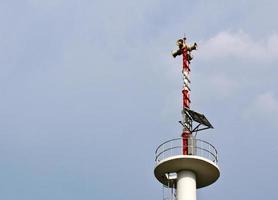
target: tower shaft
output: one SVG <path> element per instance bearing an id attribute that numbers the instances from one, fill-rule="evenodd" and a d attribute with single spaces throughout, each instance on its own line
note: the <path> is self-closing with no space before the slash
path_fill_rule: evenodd
<path id="1" fill-rule="evenodd" d="M 196 177 L 194 173 L 190 171 L 185 171 L 185 170 L 177 173 L 177 200 L 196 200 Z"/>

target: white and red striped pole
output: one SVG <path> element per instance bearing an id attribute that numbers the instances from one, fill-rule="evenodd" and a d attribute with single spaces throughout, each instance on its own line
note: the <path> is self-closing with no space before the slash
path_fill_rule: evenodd
<path id="1" fill-rule="evenodd" d="M 183 76 L 183 87 L 182 91 L 183 97 L 183 109 L 185 108 L 189 109 L 190 107 L 190 81 L 189 77 L 190 69 L 188 58 L 188 51 L 186 45 L 184 49 L 183 47 L 182 57 L 183 55 L 183 68 L 182 72 Z M 191 133 L 188 129 L 184 129 L 182 134 L 183 142 L 183 155 L 188 155 L 188 138 L 190 137 Z M 189 127 L 188 120 L 186 120 L 186 118 L 184 123 L 187 123 L 187 127 Z"/>
<path id="2" fill-rule="evenodd" d="M 190 109 L 190 102 L 191 104 L 190 97 L 190 76 L 189 78 L 190 71 L 190 67 L 189 65 L 192 58 L 190 53 L 192 50 L 196 50 L 197 46 L 195 42 L 193 46 L 187 46 L 185 41 L 187 39 L 185 38 L 177 40 L 177 46 L 180 48 L 176 51 L 171 54 L 175 57 L 179 55 L 183 55 L 183 67 L 182 71 L 183 77 L 183 87 L 182 91 L 183 97 L 183 111 L 186 109 Z M 184 127 L 182 135 L 183 141 L 183 155 L 188 155 L 189 153 L 188 149 L 189 143 L 189 139 L 192 135 L 191 131 L 191 124 L 190 119 L 186 116 L 184 112 L 182 112 L 183 114 L 183 123 L 182 123 Z"/>

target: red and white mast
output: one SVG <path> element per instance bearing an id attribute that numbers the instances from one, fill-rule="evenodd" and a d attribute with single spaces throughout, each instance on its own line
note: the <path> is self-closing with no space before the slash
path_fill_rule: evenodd
<path id="1" fill-rule="evenodd" d="M 185 113 L 184 111 L 185 109 L 189 110 L 191 101 L 190 100 L 190 76 L 189 78 L 190 70 L 190 62 L 192 59 L 191 53 L 189 53 L 193 50 L 196 50 L 197 46 L 195 42 L 192 46 L 188 46 L 186 43 L 186 38 L 184 37 L 185 38 L 177 40 L 177 45 L 179 49 L 171 54 L 175 57 L 179 55 L 183 55 L 183 67 L 182 71 L 183 79 L 183 87 L 182 91 L 183 97 L 183 104 L 182 102 L 183 108 L 182 114 L 183 116 L 183 120 L 181 123 L 183 126 L 182 139 L 183 137 L 183 153 L 184 155 L 188 155 L 190 153 L 188 148 L 189 138 L 193 136 L 191 131 L 192 127 L 192 122 Z"/>

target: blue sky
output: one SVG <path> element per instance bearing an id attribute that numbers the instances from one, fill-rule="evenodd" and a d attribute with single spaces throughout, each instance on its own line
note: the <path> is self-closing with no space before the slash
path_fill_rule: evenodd
<path id="1" fill-rule="evenodd" d="M 131 1 L 121 0 L 117 1 L 27 0 L 0 1 L 0 95 L 0 198 L 6 200 L 111 199 L 162 199 L 161 186 L 153 175 L 155 149 L 163 141 L 180 136 L 182 127 L 176 122 L 180 120 L 182 78 L 181 77 L 181 59 L 173 59 L 169 53 L 175 48 L 176 39 L 186 34 L 189 42 L 198 42 L 199 48 L 194 54 L 192 65 L 192 109 L 205 113 L 216 128 L 198 136 L 207 140 L 218 148 L 221 177 L 214 185 L 198 190 L 198 199 L 277 199 L 276 183 L 278 163 L 277 159 L 278 149 L 277 141 L 278 121 L 278 68 L 278 18 L 276 1 L 245 1 L 241 0 L 229 1 L 165 1 L 151 0 Z"/>

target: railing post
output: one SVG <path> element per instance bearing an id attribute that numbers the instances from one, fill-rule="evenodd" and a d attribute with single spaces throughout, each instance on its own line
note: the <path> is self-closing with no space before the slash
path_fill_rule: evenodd
<path id="1" fill-rule="evenodd" d="M 165 154 L 164 150 L 165 148 L 163 143 L 163 145 L 162 157 L 164 160 L 164 152 Z"/>
<path id="2" fill-rule="evenodd" d="M 211 157 L 210 153 L 211 155 L 210 145 L 208 145 L 208 149 L 209 153 L 208 157 L 211 161 Z"/>

